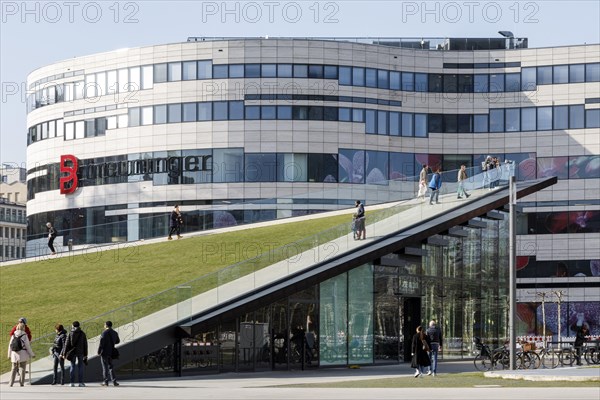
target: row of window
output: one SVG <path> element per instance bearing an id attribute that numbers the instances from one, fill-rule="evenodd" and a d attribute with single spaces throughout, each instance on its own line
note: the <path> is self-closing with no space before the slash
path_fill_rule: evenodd
<path id="1" fill-rule="evenodd" d="M 0 207 L 0 222 L 8 222 L 19 223 L 26 224 L 26 212 L 23 208 L 23 210 L 11 208 Z"/>
<path id="2" fill-rule="evenodd" d="M 523 234 L 539 234 L 554 234 L 577 233 L 600 233 L 600 210 L 589 210 L 587 211 L 574 211 L 544 212 L 530 213 L 526 214 L 527 218 L 527 226 L 526 230 L 521 227 L 520 231 Z"/>
<path id="3" fill-rule="evenodd" d="M 450 182 L 456 181 L 455 170 L 462 165 L 473 166 L 468 175 L 479 173 L 481 162 L 486 158 L 486 154 L 466 155 L 406 153 L 345 149 L 340 149 L 338 154 L 302 153 L 244 153 L 242 149 L 204 149 L 146 153 L 80 160 L 78 173 L 80 186 L 89 186 L 144 181 L 152 181 L 154 185 L 181 184 L 253 182 L 317 182 L 371 184 L 387 184 L 389 180 L 415 179 L 424 163 L 434 169 L 441 166 L 443 171 L 450 171 L 444 179 Z M 600 155 L 545 157 L 536 158 L 535 153 L 494 154 L 500 159 L 514 161 L 517 180 L 527 180 L 556 176 L 560 179 L 600 179 Z M 28 181 L 28 201 L 38 192 L 58 189 L 58 163 L 39 167 L 48 170 L 48 174 Z"/>
<path id="4" fill-rule="evenodd" d="M 555 278 L 582 277 L 600 276 L 600 260 L 562 260 L 542 261 L 538 260 L 533 256 L 517 256 L 517 263 L 518 267 L 517 272 L 517 278 L 546 278 L 550 277 Z"/>
<path id="5" fill-rule="evenodd" d="M 325 79 L 337 80 L 340 85 L 375 88 L 413 92 L 458 93 L 516 92 L 536 90 L 537 85 L 588 82 L 600 82 L 600 63 L 577 64 L 533 67 L 522 68 L 521 72 L 489 74 L 444 74 L 405 72 L 361 67 L 307 64 L 212 64 L 211 60 L 172 62 L 118 69 L 92 74 L 86 74 L 84 80 L 55 85 L 49 85 L 34 92 L 28 97 L 27 112 L 43 106 L 63 102 L 68 102 L 84 98 L 94 98 L 105 95 L 123 93 L 153 88 L 154 83 L 172 82 L 191 80 L 247 78 L 272 78 Z"/>
<path id="6" fill-rule="evenodd" d="M 0 239 L 11 239 L 24 240 L 26 239 L 26 235 L 25 228 L 4 227 L 0 227 Z M 20 223 L 26 224 L 26 220 L 23 218 L 25 221 L 24 221 Z"/>
<path id="7" fill-rule="evenodd" d="M 567 129 L 600 128 L 600 109 L 585 109 L 584 105 L 528 107 L 524 108 L 490 109 L 488 114 L 438 114 L 408 113 L 344 107 L 269 105 L 245 105 L 243 101 L 215 101 L 217 102 L 178 103 L 129 108 L 127 114 L 89 119 L 64 123 L 62 119 L 45 122 L 31 127 L 28 133 L 28 144 L 44 139 L 64 136 L 64 141 L 105 135 L 106 130 L 157 124 L 205 121 L 248 120 L 299 120 L 332 121 L 365 123 L 365 134 L 373 134 L 410 137 L 427 137 L 429 133 L 471 133 L 537 131 Z"/>

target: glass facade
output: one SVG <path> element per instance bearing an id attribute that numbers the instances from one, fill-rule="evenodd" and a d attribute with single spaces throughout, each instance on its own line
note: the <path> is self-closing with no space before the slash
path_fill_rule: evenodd
<path id="1" fill-rule="evenodd" d="M 508 222 L 507 218 L 503 220 L 485 220 L 486 228 L 468 228 L 466 237 L 444 237 L 448 244 L 439 246 L 423 245 L 427 256 L 419 257 L 391 254 L 347 271 L 264 306 L 221 321 L 191 338 L 187 338 L 148 355 L 141 355 L 132 363 L 119 367 L 119 376 L 134 375 L 151 372 L 165 373 L 179 368 L 183 376 L 230 371 L 253 371 L 287 369 L 305 369 L 329 366 L 364 365 L 410 361 L 410 341 L 417 325 L 426 323 L 431 319 L 437 319 L 444 338 L 443 359 L 470 358 L 472 338 L 477 335 L 489 343 L 501 343 L 507 335 L 507 301 L 508 257 L 507 250 Z M 147 358 L 162 357 L 170 362 L 148 365 Z M 181 360 L 169 356 L 179 353 Z M 181 346 L 180 353 L 173 347 Z"/>

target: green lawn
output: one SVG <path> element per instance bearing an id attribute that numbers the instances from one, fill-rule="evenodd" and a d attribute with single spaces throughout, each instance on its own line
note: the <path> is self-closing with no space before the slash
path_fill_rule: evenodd
<path id="1" fill-rule="evenodd" d="M 582 382 L 562 381 L 551 381 L 545 382 L 495 378 L 485 378 L 482 372 L 470 372 L 468 373 L 442 374 L 435 377 L 426 376 L 422 378 L 415 378 L 411 376 L 405 376 L 392 378 L 334 382 L 326 383 L 314 383 L 298 385 L 294 385 L 276 386 L 279 387 L 300 387 L 323 388 L 421 388 L 425 387 L 432 388 L 470 388 L 478 386 L 488 386 L 492 385 L 500 387 L 598 387 L 598 381 L 593 382 L 589 381 Z"/>
<path id="2" fill-rule="evenodd" d="M 350 215 L 335 216 L 258 228 L 249 227 L 241 231 L 202 236 L 148 245 L 129 247 L 74 257 L 60 258 L 9 266 L 0 267 L 0 331 L 8 333 L 20 316 L 26 316 L 34 338 L 53 333 L 56 322 L 68 326 L 74 320 L 84 321 L 88 319 L 197 278 L 287 244 L 298 243 L 288 248 L 289 252 L 277 251 L 272 256 L 259 259 L 249 264 L 241 265 L 227 274 L 218 274 L 220 284 L 270 264 L 316 245 L 317 239 L 301 240 L 317 233 L 332 229 L 319 235 L 320 244 L 349 232 Z M 175 302 L 176 298 L 169 299 L 167 294 L 152 302 L 145 302 L 143 311 L 136 307 L 136 317 L 158 310 Z M 204 279 L 202 283 L 192 285 L 194 294 L 213 287 L 217 284 L 216 273 L 212 279 Z M 8 334 L 0 335 L 0 348 L 7 349 Z M 10 363 L 2 356 L 0 371 L 7 371 Z M 37 352 L 47 350 L 49 345 L 38 343 L 34 348 Z"/>

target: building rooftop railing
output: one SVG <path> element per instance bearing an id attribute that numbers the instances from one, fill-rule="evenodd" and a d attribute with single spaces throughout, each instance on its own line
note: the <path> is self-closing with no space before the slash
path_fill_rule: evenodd
<path id="1" fill-rule="evenodd" d="M 188 37 L 187 42 L 221 41 L 230 40 L 267 40 L 271 39 L 298 40 L 311 40 L 334 41 L 378 45 L 401 48 L 424 50 L 490 50 L 519 49 L 528 47 L 528 38 L 509 38 L 505 37 L 493 38 L 460 38 L 438 37 L 330 37 L 273 37 L 265 36 L 263 37 Z"/>

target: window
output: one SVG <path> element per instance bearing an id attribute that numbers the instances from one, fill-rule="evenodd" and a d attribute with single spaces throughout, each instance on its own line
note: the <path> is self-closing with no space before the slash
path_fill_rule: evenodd
<path id="1" fill-rule="evenodd" d="M 458 120 L 457 115 L 453 114 L 443 114 L 443 123 L 442 130 L 443 132 L 452 133 L 456 133 L 458 130 Z"/>
<path id="2" fill-rule="evenodd" d="M 327 79 L 338 79 L 338 67 L 333 65 L 327 65 L 325 66 L 324 67 L 324 78 Z"/>
<path id="3" fill-rule="evenodd" d="M 277 157 L 276 153 L 258 153 L 260 154 L 245 153 L 245 182 L 275 182 L 277 178 Z"/>
<path id="4" fill-rule="evenodd" d="M 153 66 L 151 65 L 145 65 L 147 66 L 142 66 L 141 73 L 142 74 L 141 87 L 143 89 L 152 89 L 153 87 Z"/>
<path id="5" fill-rule="evenodd" d="M 200 102 L 199 104 L 198 102 L 197 120 L 200 121 L 208 121 L 212 120 L 212 103 L 210 102 Z"/>
<path id="6" fill-rule="evenodd" d="M 338 170 L 337 154 L 322 154 L 308 153 L 308 169 L 307 178 L 309 182 L 337 182 Z"/>
<path id="7" fill-rule="evenodd" d="M 504 74 L 490 74 L 489 77 L 489 91 L 492 92 L 504 92 L 505 90 L 505 78 Z"/>
<path id="8" fill-rule="evenodd" d="M 169 104 L 168 107 L 168 122 L 171 123 L 177 123 L 181 122 L 182 115 L 181 114 L 181 106 L 180 102 L 175 104 Z"/>
<path id="9" fill-rule="evenodd" d="M 473 79 L 473 75 L 467 74 L 460 74 L 462 75 L 458 75 L 458 92 L 463 93 L 471 93 L 474 91 L 473 87 L 474 84 Z"/>
<path id="10" fill-rule="evenodd" d="M 553 84 L 569 83 L 569 69 L 568 65 L 560 65 L 558 66 L 553 66 Z"/>
<path id="11" fill-rule="evenodd" d="M 378 70 L 377 73 L 377 87 L 379 88 L 388 89 L 389 87 L 389 75 L 388 71 L 384 70 Z"/>
<path id="12" fill-rule="evenodd" d="M 84 121 L 76 121 L 75 124 L 75 139 L 81 139 L 85 137 L 85 128 Z M 138 111 L 139 113 L 139 108 Z"/>
<path id="13" fill-rule="evenodd" d="M 197 61 L 197 78 L 201 80 L 204 79 L 212 79 L 212 61 L 208 60 Z"/>
<path id="14" fill-rule="evenodd" d="M 64 136 L 65 140 L 72 140 L 75 138 L 74 135 L 74 123 L 72 122 L 68 122 L 64 124 L 65 128 L 65 134 Z"/>
<path id="15" fill-rule="evenodd" d="M 569 107 L 569 128 L 574 129 L 579 129 L 584 128 L 584 114 L 585 110 L 583 105 L 573 105 Z"/>
<path id="16" fill-rule="evenodd" d="M 400 113 L 398 112 L 389 112 L 389 134 L 392 136 L 399 136 L 401 133 L 400 117 Z"/>
<path id="17" fill-rule="evenodd" d="M 387 185 L 388 177 L 388 159 L 389 157 L 388 152 L 378 151 L 366 151 L 366 179 L 365 183 L 370 184 L 374 184 Z"/>
<path id="18" fill-rule="evenodd" d="M 505 128 L 506 132 L 513 132 L 520 131 L 520 108 L 510 108 L 505 110 Z"/>
<path id="19" fill-rule="evenodd" d="M 489 90 L 489 76 L 486 74 L 479 74 L 474 76 L 474 92 L 477 93 L 487 93 Z"/>
<path id="20" fill-rule="evenodd" d="M 120 128 L 127 128 L 129 125 L 129 115 L 127 114 L 122 114 L 117 116 L 117 127 Z"/>
<path id="21" fill-rule="evenodd" d="M 308 106 L 292 106 L 292 119 L 297 120 L 307 120 L 308 118 Z"/>
<path id="22" fill-rule="evenodd" d="M 182 67 L 180 62 L 177 62 L 173 63 L 168 63 L 168 71 L 167 78 L 169 82 L 176 81 L 180 81 L 182 77 Z"/>
<path id="23" fill-rule="evenodd" d="M 413 114 L 411 113 L 401 113 L 401 119 L 402 123 L 401 132 L 402 136 L 406 137 L 410 137 L 414 136 Z"/>
<path id="24" fill-rule="evenodd" d="M 365 183 L 365 153 L 363 150 L 339 149 L 339 165 L 338 174 L 340 183 Z"/>
<path id="25" fill-rule="evenodd" d="M 56 120 L 56 136 L 58 137 L 62 137 L 64 134 L 64 126 L 63 119 L 60 119 Z"/>
<path id="26" fill-rule="evenodd" d="M 427 137 L 427 114 L 414 114 L 414 133 L 415 137 Z"/>
<path id="27" fill-rule="evenodd" d="M 530 107 L 532 108 L 521 108 L 521 131 L 535 131 L 537 128 L 536 119 L 537 121 L 536 108 Z"/>
<path id="28" fill-rule="evenodd" d="M 431 92 L 442 92 L 442 74 L 429 74 L 429 80 L 428 91 Z"/>
<path id="29" fill-rule="evenodd" d="M 117 71 L 113 70 L 107 72 L 107 94 L 113 94 L 118 92 L 118 86 Z M 164 72 L 164 81 L 166 81 L 166 64 L 158 64 L 153 67 L 154 72 L 155 71 L 160 68 L 161 65 L 165 67 Z M 154 78 L 154 82 L 157 82 L 156 79 L 160 79 L 160 77 L 156 77 L 156 72 L 153 74 Z M 70 101 L 67 99 L 68 91 L 65 95 L 66 101 Z"/>
<path id="30" fill-rule="evenodd" d="M 506 74 L 505 75 L 505 88 L 507 92 L 517 92 L 521 90 L 521 84 L 520 80 L 521 78 L 521 74 L 517 73 L 508 73 Z"/>
<path id="31" fill-rule="evenodd" d="M 374 110 L 365 110 L 365 133 L 370 134 L 375 134 L 376 132 L 376 111 Z"/>
<path id="32" fill-rule="evenodd" d="M 248 120 L 259 120 L 260 118 L 260 106 L 245 106 L 245 119 Z"/>
<path id="33" fill-rule="evenodd" d="M 213 79 L 225 79 L 229 77 L 229 66 L 227 65 L 213 65 L 213 69 L 212 73 Z"/>
<path id="34" fill-rule="evenodd" d="M 128 122 L 130 127 L 140 126 L 140 109 L 136 107 L 137 108 L 129 108 L 128 111 Z"/>
<path id="35" fill-rule="evenodd" d="M 141 89 L 141 72 L 140 67 L 131 67 L 133 68 L 129 68 L 129 84 L 127 90 L 130 91 L 137 91 Z"/>
<path id="36" fill-rule="evenodd" d="M 586 128 L 600 128 L 600 109 L 588 109 L 590 110 L 586 110 Z"/>
<path id="37" fill-rule="evenodd" d="M 261 70 L 261 65 L 259 64 L 245 64 L 245 77 L 248 78 L 260 78 Z"/>
<path id="38" fill-rule="evenodd" d="M 365 86 L 374 88 L 377 87 L 377 70 L 371 68 L 367 68 L 365 71 Z"/>
<path id="39" fill-rule="evenodd" d="M 428 129 L 430 133 L 440 133 L 442 132 L 443 122 L 443 118 L 442 114 L 429 114 L 428 117 Z"/>
<path id="40" fill-rule="evenodd" d="M 273 120 L 277 118 L 277 107 L 275 106 L 261 106 L 261 115 L 262 119 L 269 120 Z"/>
<path id="41" fill-rule="evenodd" d="M 473 119 L 471 114 L 458 114 L 458 132 L 461 133 L 469 133 L 473 132 Z"/>
<path id="42" fill-rule="evenodd" d="M 352 85 L 352 68 L 350 67 L 340 66 L 339 69 L 339 75 L 338 79 L 340 85 Z"/>
<path id="43" fill-rule="evenodd" d="M 320 106 L 309 106 L 308 109 L 308 119 L 311 120 L 315 120 L 319 121 L 320 120 L 322 121 L 324 117 L 324 108 Z"/>
<path id="44" fill-rule="evenodd" d="M 569 125 L 568 114 L 568 106 L 555 106 L 553 109 L 553 129 L 568 129 Z"/>
<path id="45" fill-rule="evenodd" d="M 277 77 L 277 64 L 262 64 L 261 67 L 261 76 L 264 78 L 272 78 Z"/>
<path id="46" fill-rule="evenodd" d="M 85 137 L 94 137 L 95 135 L 95 123 L 94 119 L 89 119 L 91 120 L 85 120 Z M 42 130 L 42 138 L 44 138 L 44 134 Z"/>
<path id="47" fill-rule="evenodd" d="M 355 86 L 365 86 L 365 69 L 363 68 L 357 67 L 353 67 L 352 70 L 352 85 Z"/>
<path id="48" fill-rule="evenodd" d="M 213 120 L 217 121 L 218 120 L 227 120 L 228 118 L 228 102 L 224 101 L 216 101 L 218 102 L 213 102 Z"/>
<path id="49" fill-rule="evenodd" d="M 242 182 L 243 178 L 244 156 L 243 149 L 213 149 L 212 159 L 213 183 L 232 182 Z"/>
<path id="50" fill-rule="evenodd" d="M 591 64 L 586 64 L 585 67 L 585 81 L 588 82 L 599 82 L 600 80 L 600 63 L 595 63 Z"/>
<path id="51" fill-rule="evenodd" d="M 362 109 L 352 109 L 352 121 L 355 122 L 364 122 L 364 110 Z"/>
<path id="52" fill-rule="evenodd" d="M 547 66 L 543 67 L 537 67 L 537 83 L 538 85 L 543 84 L 552 84 L 553 81 L 552 76 L 552 67 L 550 66 Z"/>
<path id="53" fill-rule="evenodd" d="M 229 104 L 229 120 L 242 120 L 244 117 L 244 102 L 242 101 L 230 101 Z"/>
<path id="54" fill-rule="evenodd" d="M 443 92 L 448 93 L 454 93 L 458 92 L 458 76 L 455 74 L 444 74 L 443 77 Z"/>
<path id="55" fill-rule="evenodd" d="M 488 115 L 482 114 L 475 114 L 474 117 L 474 128 L 473 132 L 478 133 L 484 133 L 488 132 Z"/>
<path id="56" fill-rule="evenodd" d="M 414 76 L 414 83 L 415 91 L 418 92 L 427 92 L 428 88 L 428 74 L 422 73 L 415 73 Z"/>
<path id="57" fill-rule="evenodd" d="M 283 154 L 277 154 L 277 182 L 308 182 L 307 169 L 307 154 L 281 153 Z"/>
<path id="58" fill-rule="evenodd" d="M 521 90 L 526 91 L 535 91 L 537 84 L 537 76 L 535 67 L 531 67 L 529 68 L 522 68 L 521 73 Z"/>
<path id="59" fill-rule="evenodd" d="M 85 98 L 92 98 L 97 96 L 97 93 L 96 78 L 95 74 L 88 74 L 85 78 Z M 46 104 L 48 103 L 48 96 L 47 94 L 43 96 Z M 44 88 L 46 94 L 48 88 Z"/>
<path id="60" fill-rule="evenodd" d="M 489 118 L 490 132 L 504 132 L 504 109 L 490 109 L 489 114 Z"/>
<path id="61" fill-rule="evenodd" d="M 141 125 L 152 125 L 153 123 L 153 107 L 151 106 L 141 107 Z"/>
<path id="62" fill-rule="evenodd" d="M 585 81 L 585 65 L 583 64 L 572 64 L 574 65 L 569 65 L 569 82 L 572 83 L 581 83 Z"/>
<path id="63" fill-rule="evenodd" d="M 196 80 L 197 78 L 197 63 L 194 61 L 185 61 L 187 62 L 183 62 L 183 80 Z"/>
<path id="64" fill-rule="evenodd" d="M 277 69 L 277 76 L 281 78 L 291 78 L 293 74 L 292 68 L 292 64 L 278 64 Z"/>
<path id="65" fill-rule="evenodd" d="M 323 66 L 321 65 L 309 65 L 308 70 L 308 76 L 309 78 L 318 79 L 322 79 L 323 77 Z"/>
<path id="66" fill-rule="evenodd" d="M 300 64 L 294 64 L 293 67 L 293 77 L 296 78 L 307 78 L 308 76 L 308 65 Z"/>
<path id="67" fill-rule="evenodd" d="M 157 124 L 163 124 L 167 122 L 167 106 L 165 105 L 158 105 L 154 106 L 154 123 Z"/>
<path id="68" fill-rule="evenodd" d="M 389 83 L 389 88 L 392 90 L 400 90 L 402 89 L 401 80 L 401 72 L 391 71 L 389 77 L 390 82 Z M 414 91 L 414 81 L 413 84 L 413 90 L 411 91 Z"/>
<path id="69" fill-rule="evenodd" d="M 351 121 L 351 110 L 350 108 L 346 108 L 340 107 L 338 111 L 339 114 L 338 119 L 339 117 L 339 121 Z"/>
<path id="70" fill-rule="evenodd" d="M 277 106 L 277 119 L 282 120 L 291 120 L 292 118 L 292 107 L 290 106 Z"/>
<path id="71" fill-rule="evenodd" d="M 106 85 L 106 72 L 96 73 L 96 77 L 97 95 L 99 96 L 103 96 L 107 94 Z"/>
<path id="72" fill-rule="evenodd" d="M 402 75 L 402 90 L 403 90 L 407 92 L 414 92 L 415 90 L 415 76 L 416 75 L 411 72 L 403 72 Z"/>
<path id="73" fill-rule="evenodd" d="M 183 122 L 195 122 L 197 119 L 197 107 L 196 103 L 184 103 L 183 106 Z"/>
<path id="74" fill-rule="evenodd" d="M 537 131 L 548 130 L 552 130 L 552 107 L 537 107 Z"/>
<path id="75" fill-rule="evenodd" d="M 229 66 L 229 77 L 232 78 L 243 78 L 244 76 L 244 64 L 232 64 L 230 65 Z"/>
<path id="76" fill-rule="evenodd" d="M 377 133 L 381 135 L 388 135 L 388 127 L 387 114 L 389 114 L 385 111 L 377 111 Z"/>

